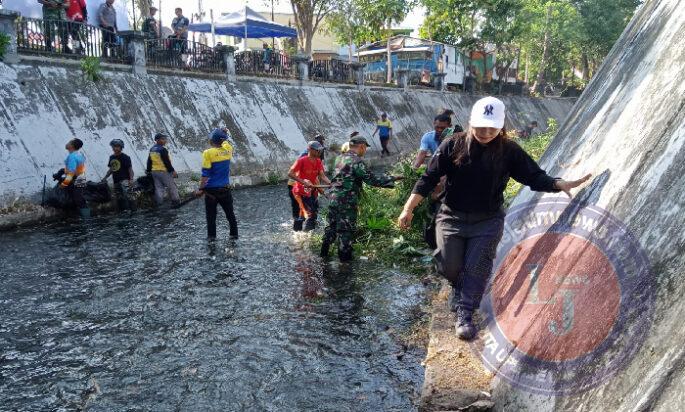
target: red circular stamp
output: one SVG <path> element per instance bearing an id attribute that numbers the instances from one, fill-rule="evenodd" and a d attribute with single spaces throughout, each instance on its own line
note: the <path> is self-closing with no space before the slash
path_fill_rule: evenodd
<path id="1" fill-rule="evenodd" d="M 602 209 L 552 198 L 533 204 L 518 206 L 509 210 L 505 223 L 505 234 L 499 248 L 488 290 L 481 307 L 486 316 L 487 330 L 484 338 L 471 344 L 487 367 L 510 383 L 537 393 L 554 394 L 578 393 L 600 383 L 623 366 L 632 358 L 648 330 L 654 295 L 648 262 L 637 241 L 619 221 Z"/>

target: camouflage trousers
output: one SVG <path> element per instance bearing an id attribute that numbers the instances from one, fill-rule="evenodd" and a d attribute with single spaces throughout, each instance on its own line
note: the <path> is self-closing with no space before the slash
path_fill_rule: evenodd
<path id="1" fill-rule="evenodd" d="M 356 228 L 357 212 L 356 207 L 348 207 L 337 205 L 331 205 L 328 210 L 327 223 L 324 233 L 321 251 L 321 257 L 328 257 L 330 247 L 338 240 L 338 254 L 340 261 L 348 261 L 352 260 L 353 252 L 354 232 Z"/>

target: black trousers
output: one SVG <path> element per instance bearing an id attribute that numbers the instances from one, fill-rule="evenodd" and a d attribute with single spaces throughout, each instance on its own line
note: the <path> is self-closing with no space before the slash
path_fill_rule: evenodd
<path id="1" fill-rule="evenodd" d="M 233 208 L 233 201 L 231 191 L 229 188 L 209 188 L 205 190 L 205 205 L 208 237 L 212 238 L 216 238 L 216 228 L 217 206 L 220 205 L 224 211 L 228 220 L 230 233 L 231 236 L 238 236 L 238 231 L 237 222 Z"/>
<path id="2" fill-rule="evenodd" d="M 288 195 L 289 195 L 293 219 L 295 220 L 299 219 L 300 213 L 300 209 L 299 204 L 295 198 L 292 192 L 292 190 L 293 186 L 287 185 Z"/>
<path id="3" fill-rule="evenodd" d="M 385 138 L 381 137 L 380 140 L 380 141 L 382 148 L 382 154 L 386 154 L 390 155 L 390 153 L 388 149 L 388 145 L 390 138 Z"/>
<path id="4" fill-rule="evenodd" d="M 83 209 L 87 208 L 87 204 L 84 196 L 85 186 L 77 186 L 74 182 L 65 188 L 74 206 L 78 209 Z"/>
<path id="5" fill-rule="evenodd" d="M 489 213 L 466 213 L 451 211 L 444 203 L 438 212 L 436 219 L 436 234 L 437 248 L 434 253 L 438 272 L 450 282 L 453 288 L 456 306 L 469 313 L 473 313 L 479 306 L 493 267 L 497 246 L 503 234 L 504 224 L 504 211 Z"/>

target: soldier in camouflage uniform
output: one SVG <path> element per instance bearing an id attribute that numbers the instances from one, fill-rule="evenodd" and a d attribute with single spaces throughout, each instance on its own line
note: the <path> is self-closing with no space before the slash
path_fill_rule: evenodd
<path id="1" fill-rule="evenodd" d="M 330 247 L 338 237 L 339 241 L 338 253 L 340 261 L 348 261 L 352 259 L 353 249 L 353 237 L 355 229 L 358 210 L 358 199 L 364 182 L 370 185 L 380 187 L 393 187 L 397 178 L 385 175 L 374 176 L 362 159 L 369 145 L 367 140 L 359 135 L 350 139 L 350 150 L 341 156 L 336 166 L 335 176 L 331 179 L 332 187 L 328 211 L 327 225 L 325 229 L 321 251 L 321 257 L 328 257 Z"/>
<path id="2" fill-rule="evenodd" d="M 47 51 L 52 51 L 53 47 L 53 38 L 56 33 L 58 33 L 61 40 L 63 51 L 67 48 L 66 14 L 66 10 L 70 7 L 70 0 L 37 0 L 42 5 L 43 19 L 45 22 L 44 31 L 44 35 Z M 66 22 L 64 23 L 57 23 L 59 22 Z"/>

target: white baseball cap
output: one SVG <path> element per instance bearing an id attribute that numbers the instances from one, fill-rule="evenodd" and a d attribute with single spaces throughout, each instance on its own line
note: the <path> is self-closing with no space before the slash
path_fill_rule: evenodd
<path id="1" fill-rule="evenodd" d="M 505 113 L 505 106 L 502 101 L 494 97 L 486 97 L 477 101 L 473 106 L 469 123 L 471 127 L 483 127 L 502 128 L 504 127 Z"/>

